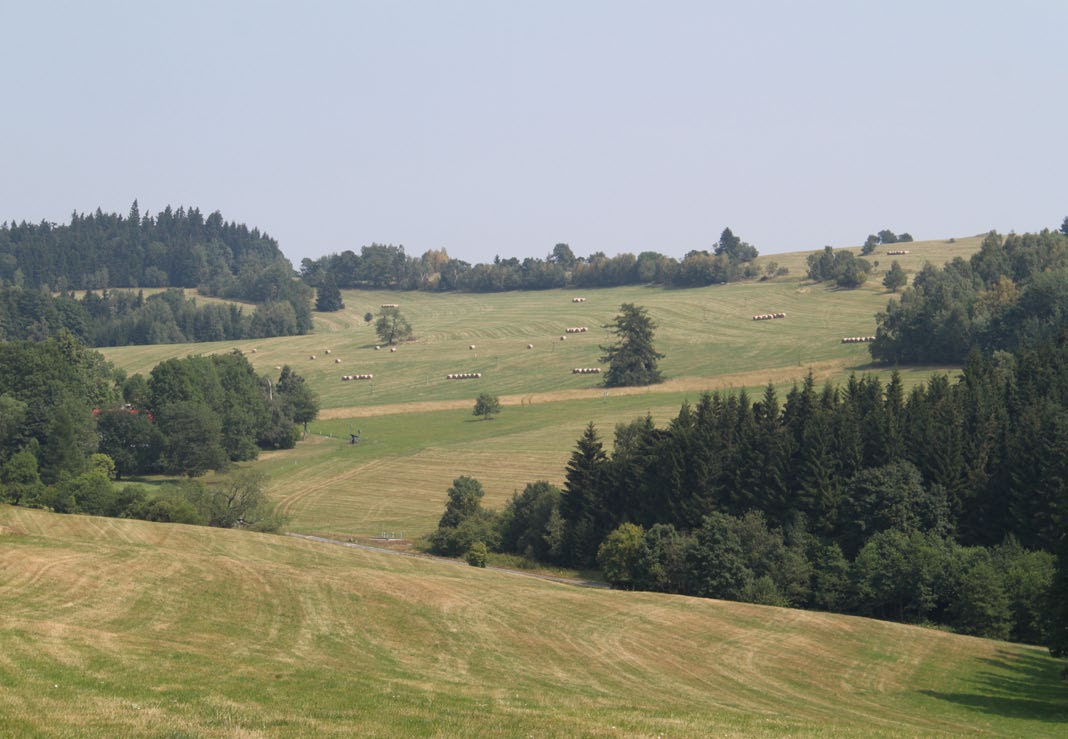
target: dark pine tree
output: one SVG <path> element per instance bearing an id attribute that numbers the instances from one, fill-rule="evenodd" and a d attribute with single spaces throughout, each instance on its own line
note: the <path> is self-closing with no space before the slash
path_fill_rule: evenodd
<path id="1" fill-rule="evenodd" d="M 598 532 L 599 522 L 604 516 L 602 509 L 602 490 L 607 458 L 603 445 L 592 422 L 590 422 L 579 440 L 566 468 L 564 489 L 560 504 L 560 514 L 564 521 L 564 530 L 562 550 L 565 561 L 572 565 L 587 566 L 593 563 L 599 543 Z"/>
<path id="2" fill-rule="evenodd" d="M 316 310 L 320 312 L 332 312 L 343 310 L 345 306 L 339 289 L 332 275 L 328 272 L 323 278 L 316 291 Z"/>
<path id="3" fill-rule="evenodd" d="M 604 381 L 606 387 L 641 386 L 659 383 L 663 380 L 656 363 L 665 356 L 657 352 L 653 345 L 653 337 L 656 326 L 644 308 L 630 303 L 625 303 L 612 323 L 605 327 L 617 336 L 616 344 L 600 347 L 605 353 L 600 360 L 609 364 Z"/>

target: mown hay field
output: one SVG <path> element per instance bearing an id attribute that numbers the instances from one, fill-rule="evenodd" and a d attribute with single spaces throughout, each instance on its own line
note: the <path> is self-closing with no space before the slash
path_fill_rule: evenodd
<path id="1" fill-rule="evenodd" d="M 1068 701 L 1054 661 L 1041 649 L 856 618 L 664 595 L 593 590 L 443 562 L 379 553 L 279 536 L 57 514 L 0 506 L 0 735 L 5 737 L 223 739 L 327 737 L 895 737 L 1060 737 L 1068 718 Z"/>
<path id="2" fill-rule="evenodd" d="M 842 337 L 874 334 L 874 314 L 894 298 L 879 285 L 890 260 L 879 250 L 868 258 L 880 264 L 864 289 L 844 290 L 804 280 L 806 253 L 769 256 L 791 274 L 769 280 L 683 290 L 643 287 L 473 295 L 375 291 L 344 291 L 345 311 L 317 315 L 313 335 L 231 343 L 108 348 L 104 355 L 127 371 L 148 373 L 163 358 L 241 349 L 260 373 L 273 374 L 279 366 L 290 364 L 319 394 L 323 409 L 308 438 L 294 451 L 265 455 L 258 464 L 272 475 L 272 493 L 295 531 L 366 537 L 389 532 L 413 539 L 435 528 L 449 484 L 462 473 L 477 478 L 486 489 L 485 504 L 498 508 L 528 483 L 543 479 L 560 485 L 567 459 L 586 423 L 594 422 L 609 447 L 614 426 L 648 414 L 659 424 L 674 416 L 683 402 L 695 403 L 706 390 L 747 388 L 754 397 L 771 381 L 784 393 L 811 371 L 819 382 L 843 380 L 852 371 L 890 373 L 887 368 L 871 368 L 866 344 L 841 344 Z M 612 340 L 604 328 L 626 301 L 644 306 L 657 323 L 656 340 L 667 382 L 653 387 L 603 390 L 598 375 L 572 375 L 573 367 L 600 367 L 601 345 Z M 375 350 L 378 340 L 363 314 L 379 312 L 382 303 L 397 303 L 414 328 L 415 340 Z M 909 255 L 896 257 L 908 271 L 975 252 L 981 239 L 910 243 Z M 481 391 L 500 396 L 503 413 L 489 421 L 477 421 L 470 412 Z M 902 371 L 907 384 L 921 381 L 940 368 L 912 368 Z M 752 315 L 782 311 L 787 318 L 754 322 Z M 446 374 L 483 373 L 480 379 L 448 380 Z M 374 374 L 371 381 L 341 381 L 341 375 Z M 568 327 L 588 327 L 586 333 L 566 334 Z M 361 432 L 358 446 L 347 444 L 353 432 Z"/>
<path id="3" fill-rule="evenodd" d="M 770 373 L 754 382 L 760 384 L 777 371 L 812 365 L 834 366 L 840 375 L 870 362 L 865 344 L 841 344 L 842 337 L 875 334 L 874 316 L 893 296 L 879 284 L 889 263 L 885 256 L 871 255 L 880 265 L 865 288 L 844 290 L 803 280 L 805 253 L 767 257 L 790 269 L 790 275 L 769 280 L 682 290 L 646 287 L 484 294 L 444 294 L 380 291 L 344 291 L 345 311 L 316 315 L 316 331 L 311 335 L 246 341 L 108 348 L 101 351 L 126 371 L 147 373 L 162 359 L 241 349 L 261 373 L 276 373 L 275 367 L 289 364 L 318 390 L 324 409 L 350 409 L 389 404 L 466 399 L 485 391 L 499 396 L 598 388 L 598 375 L 574 375 L 572 368 L 600 367 L 601 345 L 612 340 L 603 327 L 612 321 L 622 303 L 643 305 L 657 323 L 656 346 L 665 356 L 662 365 L 665 376 L 680 383 L 750 372 Z M 414 340 L 401 343 L 395 353 L 380 344 L 371 325 L 362 320 L 366 312 L 377 314 L 383 303 L 397 303 L 414 328 Z M 967 257 L 978 248 L 978 237 L 947 242 L 915 242 L 907 256 L 898 258 L 908 270 L 918 269 L 926 259 L 938 264 L 955 256 Z M 753 314 L 785 311 L 786 319 L 753 322 Z M 447 380 L 447 374 L 482 373 L 480 380 Z M 342 375 L 374 374 L 374 380 L 342 382 Z M 568 327 L 588 327 L 587 333 L 566 334 Z M 572 297 L 582 295 L 587 302 L 573 304 Z"/>
<path id="4" fill-rule="evenodd" d="M 263 454 L 256 465 L 270 475 L 272 495 L 289 519 L 289 530 L 338 536 L 366 537 L 392 534 L 412 540 L 434 529 L 443 510 L 448 486 L 461 474 L 479 479 L 485 490 L 484 506 L 499 509 L 528 483 L 543 479 L 561 486 L 568 458 L 586 425 L 592 421 L 610 450 L 614 427 L 648 415 L 661 427 L 677 414 L 683 403 L 695 404 L 704 390 L 748 387 L 728 377 L 669 392 L 598 392 L 555 399 L 557 394 L 504 397 L 501 413 L 490 420 L 475 419 L 471 400 L 433 404 L 430 408 L 390 407 L 390 412 L 321 420 L 310 424 L 311 435 L 293 450 Z M 930 373 L 912 369 L 902 375 L 907 385 L 923 380 Z M 763 390 L 757 383 L 747 389 L 755 400 Z M 809 368 L 795 368 L 795 379 L 800 381 Z M 359 433 L 359 444 L 351 445 L 349 433 Z"/>

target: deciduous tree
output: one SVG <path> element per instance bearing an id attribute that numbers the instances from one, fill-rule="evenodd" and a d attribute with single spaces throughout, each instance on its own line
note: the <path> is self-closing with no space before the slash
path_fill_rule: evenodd
<path id="1" fill-rule="evenodd" d="M 606 537 L 598 549 L 597 560 L 607 581 L 616 588 L 632 589 L 638 574 L 642 552 L 645 532 L 642 527 L 631 523 L 623 523 Z"/>
<path id="2" fill-rule="evenodd" d="M 501 408 L 499 400 L 497 396 L 486 393 L 481 393 L 478 397 L 474 406 L 473 415 L 477 417 L 481 417 L 485 420 L 488 420 L 494 415 L 500 412 Z"/>
<path id="3" fill-rule="evenodd" d="M 905 285 L 907 281 L 907 276 L 897 260 L 894 260 L 883 280 L 883 286 L 894 292 Z"/>
<path id="4" fill-rule="evenodd" d="M 391 345 L 412 335 L 412 328 L 410 324 L 397 307 L 389 307 L 382 308 L 375 326 L 376 332 L 382 342 Z"/>

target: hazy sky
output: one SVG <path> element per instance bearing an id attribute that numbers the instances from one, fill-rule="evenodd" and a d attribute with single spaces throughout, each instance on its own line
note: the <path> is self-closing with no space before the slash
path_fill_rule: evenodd
<path id="1" fill-rule="evenodd" d="M 411 256 L 436 247 L 471 262 L 548 254 L 557 242 L 568 242 L 576 254 L 657 251 L 674 256 L 713 245 L 725 225 L 765 253 L 860 244 L 868 233 L 887 228 L 923 239 L 1057 227 L 1068 213 L 1068 1 L 824 2 L 430 1 L 69 2 L 0 0 L 0 220 L 67 221 L 73 210 L 126 212 L 134 198 L 151 214 L 170 204 L 196 207 L 269 232 L 293 262 L 375 242 L 401 244 Z"/>

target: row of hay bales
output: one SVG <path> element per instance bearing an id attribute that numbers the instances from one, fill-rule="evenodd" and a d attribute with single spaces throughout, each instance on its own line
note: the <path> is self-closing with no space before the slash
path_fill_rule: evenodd
<path id="1" fill-rule="evenodd" d="M 582 303 L 586 302 L 586 298 L 582 297 L 573 297 L 572 300 L 573 303 Z"/>
<path id="2" fill-rule="evenodd" d="M 584 327 L 570 327 L 566 328 L 566 333 L 573 334 L 584 333 L 589 331 L 588 327 L 582 326 Z"/>
<path id="3" fill-rule="evenodd" d="M 889 256 L 909 255 L 909 250 L 889 250 L 885 253 Z"/>
<path id="4" fill-rule="evenodd" d="M 756 321 L 778 319 L 787 317 L 786 316 L 785 312 L 775 312 L 777 313 L 761 314 L 753 315 L 752 320 Z"/>
<path id="5" fill-rule="evenodd" d="M 602 372 L 601 368 L 573 368 L 572 371 L 573 374 L 598 374 Z"/>
<path id="6" fill-rule="evenodd" d="M 874 341 L 877 338 L 874 336 L 865 336 L 861 337 L 846 337 L 842 338 L 841 343 L 845 344 L 850 343 L 861 343 Z"/>
<path id="7" fill-rule="evenodd" d="M 375 376 L 372 374 L 360 374 L 356 375 L 343 375 L 341 378 L 342 381 L 367 380 L 372 380 Z"/>
<path id="8" fill-rule="evenodd" d="M 385 303 L 380 305 L 381 308 L 399 308 L 399 304 L 397 303 Z"/>
<path id="9" fill-rule="evenodd" d="M 452 380 L 473 379 L 479 379 L 482 377 L 482 373 L 454 373 L 446 375 L 446 379 Z"/>

